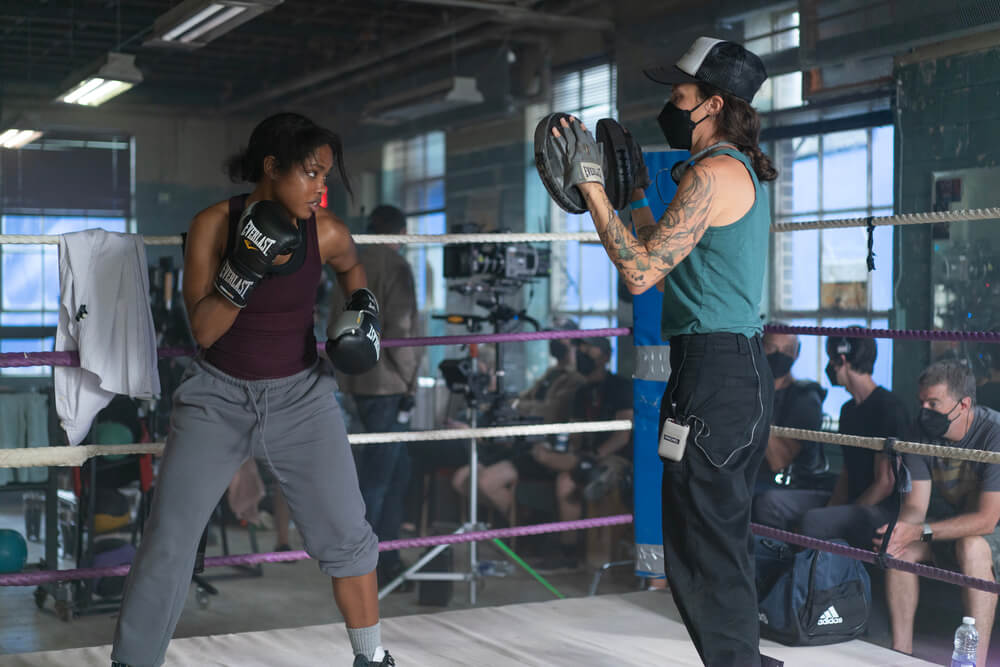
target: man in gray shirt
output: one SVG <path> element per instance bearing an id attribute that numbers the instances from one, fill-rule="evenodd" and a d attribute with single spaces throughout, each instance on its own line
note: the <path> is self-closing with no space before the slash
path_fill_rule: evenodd
<path id="1" fill-rule="evenodd" d="M 353 398 L 361 424 L 366 432 L 389 432 L 409 430 L 408 419 L 414 405 L 422 348 L 416 347 L 383 348 L 381 362 L 368 372 L 358 375 L 336 374 L 340 389 Z M 361 449 L 358 474 L 367 518 L 381 541 L 398 539 L 404 504 L 404 498 L 410 476 L 410 458 L 405 443 L 368 445 Z M 405 258 L 400 254 L 398 244 L 371 244 L 359 246 L 358 255 L 367 275 L 368 285 L 381 306 L 383 327 L 382 337 L 389 339 L 412 337 L 418 334 L 419 323 L 413 273 Z M 406 234 L 406 217 L 399 208 L 381 204 L 370 213 L 366 232 L 377 234 Z M 379 585 L 384 585 L 403 570 L 397 551 L 387 551 L 380 555 L 378 570 Z M 343 296 L 339 290 L 332 290 L 330 313 L 339 313 L 343 308 Z"/>
<path id="2" fill-rule="evenodd" d="M 904 497 L 899 516 L 888 547 L 889 556 L 912 562 L 933 562 L 973 577 L 995 582 L 1000 562 L 1000 465 L 906 454 L 903 459 L 912 481 L 912 488 Z M 1000 452 L 1000 413 L 976 404 L 976 381 L 971 369 L 955 361 L 942 361 L 929 366 L 919 378 L 918 387 L 921 408 L 917 421 L 920 436 L 926 441 L 959 448 Z M 913 624 L 919 596 L 919 581 L 917 575 L 889 569 L 886 573 L 886 590 L 892 626 L 893 649 L 912 654 Z M 976 663 L 985 666 L 997 599 L 997 595 L 973 589 L 962 589 L 965 614 L 975 618 L 980 637 Z M 882 526 L 873 542 L 877 548 L 888 526 Z"/>

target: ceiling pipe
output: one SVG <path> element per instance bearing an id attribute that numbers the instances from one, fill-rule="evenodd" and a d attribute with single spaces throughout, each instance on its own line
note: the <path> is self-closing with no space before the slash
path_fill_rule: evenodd
<path id="1" fill-rule="evenodd" d="M 494 22 L 501 17 L 495 14 L 477 14 L 464 17 L 440 29 L 430 30 L 378 54 L 356 58 L 342 65 L 322 69 L 303 76 L 283 85 L 270 87 L 258 93 L 223 106 L 219 109 L 219 113 L 226 114 L 243 111 L 256 105 L 264 105 L 277 98 L 292 96 L 304 89 L 319 85 L 330 80 L 364 70 L 364 74 L 351 78 L 352 83 L 372 76 L 369 70 L 382 64 L 391 59 L 418 51 L 428 44 L 453 37 L 459 33 L 466 32 Z M 531 12 L 540 16 L 558 19 L 563 16 L 535 12 Z M 581 6 L 585 6 L 587 2 L 579 2 L 569 7 L 570 12 Z M 455 45 L 450 42 L 446 45 L 448 53 L 456 50 Z M 539 25 L 546 21 L 538 20 L 539 27 L 552 27 Z M 315 97 L 310 93 L 305 93 L 311 100 Z M 343 89 L 337 82 L 335 90 Z M 304 96 L 297 96 L 296 101 Z M 513 40 L 518 38 L 509 36 Z"/>
<path id="2" fill-rule="evenodd" d="M 385 62 L 376 67 L 367 69 L 350 77 L 344 78 L 294 97 L 289 101 L 294 104 L 300 104 L 366 83 L 384 74 L 399 73 L 401 65 L 405 65 L 405 69 L 444 57 L 461 50 L 481 45 L 485 42 L 494 41 L 529 42 L 548 41 L 532 35 L 512 35 L 494 28 L 480 31 L 451 42 L 420 51 L 414 54 L 409 54 L 404 63 L 392 62 Z"/>
<path id="3" fill-rule="evenodd" d="M 457 20 L 445 27 L 427 31 L 376 54 L 355 58 L 342 65 L 324 68 L 295 79 L 283 85 L 271 86 L 265 90 L 222 107 L 219 111 L 224 114 L 242 111 L 248 108 L 268 103 L 274 99 L 289 96 L 305 88 L 318 85 L 330 79 L 348 74 L 377 65 L 388 59 L 409 53 L 430 43 L 451 37 L 455 34 L 479 27 L 489 22 L 489 17 L 477 15 Z"/>

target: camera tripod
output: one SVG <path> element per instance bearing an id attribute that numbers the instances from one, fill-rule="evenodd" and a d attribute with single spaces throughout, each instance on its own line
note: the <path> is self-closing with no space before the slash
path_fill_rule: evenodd
<path id="1" fill-rule="evenodd" d="M 469 582 L 469 605 L 476 605 L 477 579 L 477 545 L 474 541 L 469 543 L 469 562 L 467 571 L 459 572 L 420 572 L 441 553 L 455 545 L 441 545 L 434 547 L 382 588 L 378 594 L 380 600 L 406 581 L 446 581 Z M 460 534 L 485 529 L 485 524 L 478 523 L 478 441 L 474 437 L 469 439 L 469 462 L 470 468 L 469 485 L 469 518 L 452 534 Z M 478 385 L 475 375 L 482 375 L 476 367 L 477 357 L 473 348 L 472 352 L 473 372 L 470 377 L 469 390 L 466 394 L 468 403 L 467 410 L 470 428 L 478 428 L 479 393 L 472 388 Z"/>
<path id="2" fill-rule="evenodd" d="M 473 541 L 468 543 L 469 551 L 468 571 L 458 572 L 420 572 L 441 553 L 454 545 L 440 545 L 430 550 L 379 591 L 380 600 L 406 581 L 448 581 L 469 582 L 469 605 L 476 605 L 477 581 L 483 575 L 478 572 L 477 543 Z M 473 430 L 478 427 L 480 408 L 491 404 L 488 390 L 489 374 L 479 371 L 476 345 L 470 347 L 471 364 L 463 371 L 460 363 L 442 370 L 450 390 L 465 395 L 467 405 L 468 423 Z M 477 304 L 490 310 L 488 316 L 467 315 L 438 315 L 435 319 L 443 319 L 453 324 L 464 324 L 470 332 L 480 332 L 484 323 L 491 323 L 495 333 L 499 333 L 502 325 L 507 321 L 516 320 L 527 321 L 538 329 L 538 323 L 523 312 L 502 304 L 500 293 L 493 290 L 491 300 L 478 300 Z M 469 518 L 452 534 L 460 534 L 486 529 L 485 524 L 478 522 L 478 467 L 479 463 L 478 440 L 474 437 L 469 439 Z M 503 370 L 501 345 L 496 343 L 496 396 L 503 396 Z M 466 284 L 451 289 L 467 295 L 474 290 Z"/>

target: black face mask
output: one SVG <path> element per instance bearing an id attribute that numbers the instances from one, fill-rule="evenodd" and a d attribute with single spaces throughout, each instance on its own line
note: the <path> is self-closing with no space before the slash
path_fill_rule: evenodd
<path id="1" fill-rule="evenodd" d="M 831 386 L 840 386 L 840 383 L 837 381 L 836 372 L 839 367 L 834 365 L 831 360 L 826 367 L 825 372 Z"/>
<path id="2" fill-rule="evenodd" d="M 789 373 L 796 358 L 781 352 L 774 352 L 766 356 L 767 362 L 775 379 L 783 377 Z"/>
<path id="3" fill-rule="evenodd" d="M 596 369 L 597 365 L 594 359 L 587 354 L 578 351 L 576 359 L 576 365 L 578 372 L 584 376 L 588 376 Z"/>
<path id="4" fill-rule="evenodd" d="M 667 102 L 661 111 L 657 119 L 658 123 L 665 138 L 671 148 L 687 150 L 691 148 L 693 140 L 693 132 L 696 126 L 707 118 L 707 116 L 696 122 L 691 120 L 692 112 L 704 104 L 706 100 L 704 100 L 691 110 L 680 109 L 671 102 Z"/>
<path id="5" fill-rule="evenodd" d="M 958 402 L 954 407 L 946 413 L 942 413 L 926 408 L 921 408 L 918 414 L 917 421 L 920 430 L 931 439 L 938 439 L 942 438 L 948 430 L 953 420 L 949 418 L 950 414 L 959 406 Z"/>

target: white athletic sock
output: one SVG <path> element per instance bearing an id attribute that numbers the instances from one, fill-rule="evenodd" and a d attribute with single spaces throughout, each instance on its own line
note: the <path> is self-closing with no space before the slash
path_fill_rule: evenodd
<path id="1" fill-rule="evenodd" d="M 353 628 L 347 627 L 347 632 L 355 655 L 363 655 L 371 661 L 375 659 L 376 652 L 383 652 L 381 648 L 381 642 L 380 621 L 374 625 L 362 628 Z M 378 660 L 383 659 L 380 656 Z"/>

